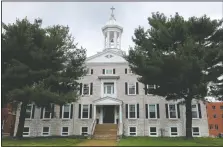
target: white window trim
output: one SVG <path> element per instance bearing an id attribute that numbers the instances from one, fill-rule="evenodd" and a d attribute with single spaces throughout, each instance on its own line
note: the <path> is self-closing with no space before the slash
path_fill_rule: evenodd
<path id="1" fill-rule="evenodd" d="M 67 104 L 65 105 L 69 105 L 69 118 L 64 118 L 64 104 L 62 107 L 62 119 L 70 119 L 71 115 L 71 104 Z"/>
<path id="2" fill-rule="evenodd" d="M 45 118 L 45 107 L 43 110 L 43 119 L 51 119 L 52 117 L 52 112 L 50 112 L 50 118 Z"/>
<path id="3" fill-rule="evenodd" d="M 89 84 L 85 83 L 83 83 L 82 90 L 82 96 L 86 96 L 90 95 L 90 91 L 91 87 L 89 86 L 91 86 L 89 82 Z M 88 94 L 84 94 L 84 85 L 88 85 L 89 87 L 89 89 Z"/>
<path id="4" fill-rule="evenodd" d="M 128 119 L 137 119 L 137 104 L 128 104 Z M 130 105 L 135 105 L 135 118 L 130 118 Z"/>
<path id="5" fill-rule="evenodd" d="M 169 103 L 168 106 L 168 111 L 169 119 L 174 119 L 172 120 L 178 119 L 178 115 L 177 104 L 175 104 Z M 170 105 L 175 105 L 176 118 L 171 118 L 170 115 Z"/>
<path id="6" fill-rule="evenodd" d="M 31 106 L 30 118 L 24 118 L 28 120 L 31 119 L 32 119 L 32 114 L 33 108 L 33 104 L 29 104 L 28 106 L 32 105 Z M 26 110 L 27 110 L 27 109 L 26 108 Z"/>
<path id="7" fill-rule="evenodd" d="M 85 74 L 89 76 L 90 74 L 91 76 L 91 69 L 89 68 L 87 68 L 87 73 Z"/>
<path id="8" fill-rule="evenodd" d="M 41 132 L 42 136 L 50 136 L 50 128 L 52 127 L 48 126 L 42 126 L 42 134 Z M 49 130 L 48 135 L 44 135 L 43 132 L 43 128 L 45 127 L 49 127 Z"/>
<path id="9" fill-rule="evenodd" d="M 69 136 L 69 126 L 62 126 L 61 129 L 61 136 Z M 67 135 L 63 135 L 64 131 L 63 133 L 63 127 L 67 127 L 68 129 L 68 133 L 67 131 L 68 134 Z"/>
<path id="10" fill-rule="evenodd" d="M 148 129 L 149 135 L 149 136 L 154 137 L 158 137 L 159 130 L 158 132 L 159 128 L 156 126 L 149 126 L 149 131 Z M 150 129 L 151 127 L 155 127 L 156 129 L 156 135 L 151 135 L 150 132 L 151 134 Z"/>
<path id="11" fill-rule="evenodd" d="M 80 129 L 80 135 L 82 135 L 83 131 L 82 133 L 82 128 L 85 127 L 87 128 L 87 134 L 89 134 L 89 127 L 87 126 L 81 126 Z"/>
<path id="12" fill-rule="evenodd" d="M 134 86 L 135 84 L 135 93 L 134 94 L 130 94 L 129 91 L 129 87 L 130 83 L 128 82 L 127 84 L 128 88 L 127 86 L 128 91 L 128 95 L 136 95 L 136 82 L 135 82 Z"/>
<path id="13" fill-rule="evenodd" d="M 137 126 L 128 126 L 128 135 L 131 136 L 137 136 Z M 136 133 L 135 131 L 136 135 L 130 135 L 130 127 L 135 127 L 136 129 Z"/>
<path id="14" fill-rule="evenodd" d="M 200 128 L 201 127 L 196 126 L 192 126 L 192 136 L 195 137 L 201 137 Z M 193 135 L 194 131 L 193 133 L 193 128 L 199 128 L 199 135 Z"/>
<path id="15" fill-rule="evenodd" d="M 105 87 L 106 83 L 110 83 L 108 82 L 104 82 L 103 85 L 103 90 L 104 95 L 114 95 L 115 93 L 115 83 L 114 82 L 110 82 L 113 83 L 113 93 L 112 94 L 108 94 L 107 92 L 107 88 L 105 89 Z M 104 93 L 104 91 L 106 91 L 106 93 Z"/>
<path id="16" fill-rule="evenodd" d="M 25 129 L 26 127 L 29 128 L 29 130 L 28 135 L 23 135 L 23 137 L 29 137 L 30 136 L 30 126 L 24 126 Z M 24 131 L 23 130 L 23 132 L 24 132 Z"/>
<path id="17" fill-rule="evenodd" d="M 147 91 L 147 95 L 151 95 L 153 94 L 149 93 L 149 84 L 146 85 Z M 156 88 L 154 84 L 154 90 Z"/>
<path id="18" fill-rule="evenodd" d="M 89 119 L 90 114 L 89 110 L 90 112 L 90 104 L 82 104 L 81 109 L 81 119 Z M 83 118 L 83 105 L 88 105 L 88 118 Z"/>
<path id="19" fill-rule="evenodd" d="M 179 130 L 177 126 L 171 126 L 170 128 L 169 126 L 170 137 L 175 137 L 179 136 Z M 172 127 L 176 127 L 177 129 L 177 135 L 171 135 L 172 131 L 171 133 L 171 129 Z"/>
<path id="20" fill-rule="evenodd" d="M 105 69 L 105 76 L 106 75 L 110 75 L 115 74 L 113 72 L 113 69 Z M 112 72 L 111 74 L 107 74 L 106 71 L 109 71 L 107 70 L 111 70 Z"/>
<path id="21" fill-rule="evenodd" d="M 199 119 L 201 119 L 199 117 L 198 104 L 193 104 L 191 105 L 196 105 L 197 118 L 193 118 L 192 116 L 192 119 L 196 119 L 194 120 Z M 191 111 L 192 111 L 192 110 L 191 109 Z"/>
<path id="22" fill-rule="evenodd" d="M 157 119 L 157 108 L 157 104 L 148 104 L 148 110 L 147 109 L 148 113 L 148 119 Z M 156 117 L 156 118 L 150 118 L 150 113 L 149 108 L 150 106 L 149 105 L 155 105 L 155 111 L 156 115 L 155 113 Z"/>

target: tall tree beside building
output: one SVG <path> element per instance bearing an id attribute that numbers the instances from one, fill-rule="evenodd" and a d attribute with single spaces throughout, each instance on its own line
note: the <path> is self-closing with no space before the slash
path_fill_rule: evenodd
<path id="1" fill-rule="evenodd" d="M 85 68 L 84 64 L 86 57 L 86 51 L 82 48 L 78 49 L 71 34 L 70 35 L 69 27 L 58 25 L 51 26 L 44 28 L 41 27 L 42 23 L 42 19 L 37 19 L 32 23 L 26 19 L 18 20 L 12 24 L 3 24 L 2 43 L 2 91 L 3 103 L 13 102 L 17 103 L 21 103 L 20 115 L 17 133 L 16 136 L 21 139 L 22 137 L 25 119 L 25 113 L 28 104 L 34 103 L 39 107 L 49 107 L 52 103 L 61 105 L 67 103 L 75 101 L 78 97 L 77 90 L 78 92 L 78 84 L 76 81 L 85 74 L 84 70 Z"/>
<path id="2" fill-rule="evenodd" d="M 185 19 L 177 13 L 173 16 L 168 18 L 163 14 L 158 12 L 151 14 L 153 15 L 147 19 L 151 27 L 147 30 L 141 27 L 136 29 L 134 35 L 133 40 L 135 44 L 135 48 L 130 48 L 129 53 L 126 58 L 133 72 L 140 76 L 139 81 L 145 84 L 156 85 L 156 89 L 149 92 L 158 96 L 163 96 L 168 100 L 181 100 L 181 103 L 185 104 L 186 110 L 186 138 L 192 138 L 192 110 L 191 108 L 193 99 L 198 99 L 203 100 L 207 94 L 207 86 L 210 80 L 206 71 L 208 71 L 209 67 L 213 66 L 215 62 L 212 61 L 216 58 L 212 55 L 218 54 L 220 50 L 218 44 L 222 35 L 222 28 L 218 27 L 222 25 L 222 21 L 216 20 L 211 20 L 208 16 L 196 17 L 191 17 L 187 20 Z"/>

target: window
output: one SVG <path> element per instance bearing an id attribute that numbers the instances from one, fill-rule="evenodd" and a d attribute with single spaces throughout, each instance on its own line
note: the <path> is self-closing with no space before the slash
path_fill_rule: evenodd
<path id="1" fill-rule="evenodd" d="M 198 106 L 199 105 L 196 104 L 192 105 L 192 118 L 198 118 Z"/>
<path id="2" fill-rule="evenodd" d="M 212 106 L 212 108 L 214 111 L 216 107 L 214 106 Z"/>
<path id="3" fill-rule="evenodd" d="M 136 131 L 136 127 L 129 127 L 129 136 L 136 136 L 137 135 Z"/>
<path id="4" fill-rule="evenodd" d="M 215 114 L 214 113 L 213 118 L 217 118 L 217 115 Z"/>
<path id="5" fill-rule="evenodd" d="M 70 129 L 67 127 L 62 127 L 61 135 L 64 136 L 68 136 L 69 134 L 68 130 Z"/>
<path id="6" fill-rule="evenodd" d="M 113 69 L 105 69 L 105 74 L 113 74 Z"/>
<path id="7" fill-rule="evenodd" d="M 149 95 L 150 91 L 151 90 L 152 90 L 156 88 L 155 85 L 147 85 L 147 92 Z"/>
<path id="8" fill-rule="evenodd" d="M 213 129 L 213 124 L 210 124 L 209 127 L 209 129 Z"/>
<path id="9" fill-rule="evenodd" d="M 157 118 L 157 114 L 156 110 L 157 112 L 156 105 L 154 104 L 149 104 L 149 108 L 148 106 L 149 110 L 148 109 L 149 113 L 147 114 L 149 114 L 149 118 Z"/>
<path id="10" fill-rule="evenodd" d="M 50 127 L 43 127 L 42 132 L 42 136 L 49 136 L 50 129 L 48 128 Z"/>
<path id="11" fill-rule="evenodd" d="M 90 75 L 91 73 L 90 74 L 90 69 L 88 67 L 86 70 L 86 75 Z"/>
<path id="12" fill-rule="evenodd" d="M 30 134 L 30 132 L 29 127 L 24 127 L 23 132 L 23 136 L 26 137 L 24 136 L 29 136 Z"/>
<path id="13" fill-rule="evenodd" d="M 43 118 L 49 118 L 50 120 L 52 113 L 51 112 L 51 108 L 45 107 L 43 113 Z"/>
<path id="14" fill-rule="evenodd" d="M 26 118 L 30 119 L 32 116 L 32 112 L 33 106 L 34 105 L 30 104 L 28 105 L 27 105 L 25 117 Z"/>
<path id="15" fill-rule="evenodd" d="M 195 136 L 200 136 L 199 127 L 192 127 L 192 136 L 197 137 Z"/>
<path id="16" fill-rule="evenodd" d="M 170 130 L 170 136 L 178 136 L 178 132 L 177 127 L 171 127 Z"/>
<path id="17" fill-rule="evenodd" d="M 219 125 L 215 124 L 215 129 L 218 130 L 218 126 Z"/>
<path id="18" fill-rule="evenodd" d="M 157 129 L 156 127 L 150 127 L 149 130 L 149 136 L 158 136 Z"/>
<path id="19" fill-rule="evenodd" d="M 131 95 L 135 95 L 136 93 L 136 83 L 129 83 L 128 86 L 128 94 Z"/>
<path id="20" fill-rule="evenodd" d="M 104 83 L 104 94 L 114 94 L 114 83 Z"/>
<path id="21" fill-rule="evenodd" d="M 67 104 L 63 106 L 63 111 L 62 109 L 63 114 L 62 112 L 62 118 L 70 118 L 71 110 L 71 104 Z"/>
<path id="22" fill-rule="evenodd" d="M 89 116 L 89 105 L 83 105 L 82 110 L 82 118 L 87 118 L 88 120 Z"/>
<path id="23" fill-rule="evenodd" d="M 84 84 L 83 87 L 83 91 L 82 95 L 90 95 L 90 84 Z"/>
<path id="24" fill-rule="evenodd" d="M 81 135 L 86 136 L 88 135 L 88 127 L 82 127 L 81 130 Z"/>
<path id="25" fill-rule="evenodd" d="M 170 104 L 168 105 L 169 107 L 169 114 L 170 118 L 177 118 L 177 116 L 176 105 L 174 104 Z"/>
<path id="26" fill-rule="evenodd" d="M 136 118 L 136 113 L 137 109 L 136 111 L 136 105 L 134 104 L 129 104 L 129 118 Z"/>
<path id="27" fill-rule="evenodd" d="M 221 104 L 220 109 L 223 110 L 223 105 L 222 106 Z"/>

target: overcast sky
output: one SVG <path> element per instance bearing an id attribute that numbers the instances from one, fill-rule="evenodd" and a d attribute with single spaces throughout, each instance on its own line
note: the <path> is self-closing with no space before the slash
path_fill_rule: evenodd
<path id="1" fill-rule="evenodd" d="M 124 29 L 122 37 L 122 50 L 128 51 L 129 46 L 133 46 L 132 39 L 134 29 L 140 25 L 146 28 L 150 28 L 149 27 L 147 19 L 151 14 L 153 12 L 161 12 L 168 16 L 173 15 L 177 12 L 181 15 L 187 18 L 191 16 L 201 16 L 205 14 L 209 16 L 214 19 L 220 19 L 223 17 L 222 10 L 223 5 L 222 2 L 163 2 L 127 2 L 129 3 L 119 2 L 114 3 L 107 2 L 103 3 L 95 2 L 90 3 L 88 2 L 79 3 L 81 2 L 51 2 L 45 3 L 41 2 L 37 3 L 31 2 L 16 2 L 18 3 L 2 2 L 2 21 L 5 23 L 14 23 L 17 17 L 21 19 L 27 16 L 28 19 L 32 21 L 38 17 L 43 19 L 43 26 L 56 25 L 54 24 L 67 25 L 70 27 L 71 32 L 76 39 L 75 40 L 80 45 L 87 49 L 87 55 L 90 56 L 98 52 L 103 50 L 103 35 L 101 29 L 108 20 L 110 16 L 111 12 L 110 8 L 113 6 L 115 9 L 114 13 L 117 21 L 121 24 Z"/>

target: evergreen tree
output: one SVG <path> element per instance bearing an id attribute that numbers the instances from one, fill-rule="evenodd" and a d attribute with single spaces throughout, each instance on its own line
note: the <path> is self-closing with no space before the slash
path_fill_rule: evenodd
<path id="1" fill-rule="evenodd" d="M 42 23 L 42 19 L 36 19 L 33 24 L 26 19 L 18 20 L 12 24 L 3 24 L 2 43 L 2 100 L 3 104 L 11 102 L 16 103 L 21 103 L 20 117 L 16 136 L 21 139 L 22 137 L 25 119 L 25 114 L 28 103 L 29 104 L 35 103 L 38 107 L 50 107 L 51 104 L 57 104 L 61 105 L 76 101 L 78 97 L 77 91 L 78 89 L 78 85 L 77 80 L 85 74 L 84 70 L 85 68 L 84 64 L 86 57 L 86 53 L 85 49 L 78 49 L 74 43 L 74 39 L 69 31 L 69 27 L 58 25 L 50 26 L 46 28 L 41 27 Z"/>
<path id="2" fill-rule="evenodd" d="M 169 18 L 168 18 L 163 14 L 158 12 L 153 14 L 148 19 L 151 28 L 145 31 L 145 29 L 141 27 L 137 28 L 135 31 L 133 40 L 135 44 L 135 48 L 130 48 L 129 53 L 126 57 L 126 59 L 129 63 L 129 65 L 133 72 L 139 75 L 139 81 L 147 85 L 156 85 L 156 89 L 150 91 L 151 94 L 162 96 L 166 98 L 166 100 L 179 100 L 181 104 L 185 104 L 186 110 L 186 138 L 192 138 L 192 99 L 203 100 L 208 92 L 207 86 L 211 79 L 207 71 L 217 62 L 212 62 L 215 60 L 216 56 L 222 48 L 220 48 L 218 44 L 223 40 L 222 28 L 218 28 L 222 25 L 222 21 L 216 20 L 212 20 L 205 15 L 201 17 L 190 17 L 187 21 L 177 13 Z"/>

